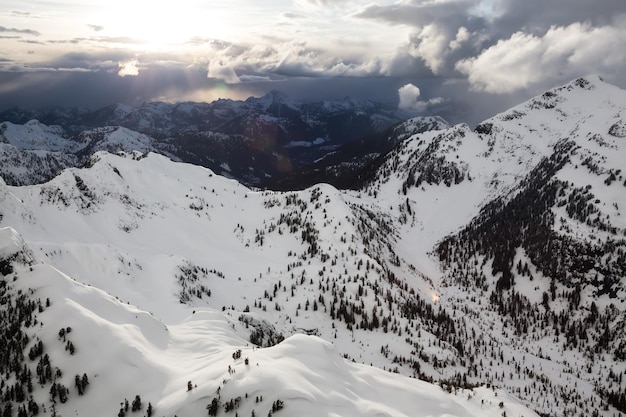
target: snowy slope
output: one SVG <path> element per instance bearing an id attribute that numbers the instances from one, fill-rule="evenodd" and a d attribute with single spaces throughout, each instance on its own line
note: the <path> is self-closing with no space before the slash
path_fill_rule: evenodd
<path id="1" fill-rule="evenodd" d="M 22 185 L 45 182 L 57 175 L 65 168 L 78 165 L 78 158 L 73 154 L 77 149 L 77 144 L 68 139 L 61 126 L 47 126 L 34 119 L 23 125 L 18 125 L 8 122 L 0 124 L 0 169 L 0 175 L 7 182 L 13 185 Z"/>
<path id="2" fill-rule="evenodd" d="M 626 93 L 594 76 L 572 81 L 481 123 L 474 131 L 462 124 L 444 132 L 429 132 L 409 138 L 393 151 L 365 191 L 379 201 L 380 210 L 388 209 L 402 224 L 397 254 L 433 280 L 440 304 L 465 316 L 473 347 L 465 352 L 476 359 L 482 357 L 481 368 L 468 368 L 468 380 L 489 380 L 514 392 L 520 392 L 542 412 L 579 413 L 583 415 L 606 408 L 597 395 L 616 403 L 623 386 L 619 380 L 626 368 L 624 361 L 624 323 L 626 230 L 622 212 L 625 197 L 623 169 L 626 153 L 623 131 Z M 538 376 L 523 370 L 539 367 L 548 396 L 539 395 L 519 379 Z M 487 339 L 499 346 L 496 351 L 482 346 Z M 491 329 L 488 335 L 472 336 L 479 329 Z M 573 395 L 583 395 L 584 400 L 568 401 Z"/>
<path id="3" fill-rule="evenodd" d="M 62 127 L 58 126 L 48 126 L 39 122 L 38 120 L 31 120 L 23 125 L 18 125 L 8 122 L 0 123 L 0 141 L 14 146 L 21 149 L 32 150 L 42 150 L 72 152 L 76 151 L 76 144 L 69 140 Z"/>
<path id="4" fill-rule="evenodd" d="M 401 263 L 390 250 L 394 237 L 391 227 L 326 185 L 299 192 L 287 193 L 255 192 L 200 167 L 174 163 L 161 156 L 134 154 L 122 156 L 100 153 L 89 162 L 90 169 L 69 169 L 46 185 L 5 189 L 2 224 L 17 225 L 37 254 L 78 280 L 105 290 L 171 323 L 185 317 L 197 306 L 224 309 L 236 319 L 242 311 L 249 310 L 253 318 L 258 315 L 275 327 L 277 333 L 287 335 L 300 332 L 314 333 L 335 342 L 341 351 L 364 362 L 392 368 L 394 358 L 380 355 L 379 348 L 392 339 L 405 346 L 401 350 L 408 353 L 412 347 L 400 329 L 407 325 L 414 329 L 421 320 L 409 318 L 408 312 L 387 324 L 409 300 L 429 299 L 432 293 L 430 284 L 416 282 L 412 289 L 418 292 L 409 296 L 405 271 L 400 276 Z M 423 340 L 435 337 L 425 332 L 439 327 L 425 319 Z M 384 336 L 370 327 L 374 325 L 399 333 Z M 354 346 L 354 333 L 361 335 L 364 342 Z M 383 305 L 379 300 L 384 296 L 389 300 Z"/>
<path id="5" fill-rule="evenodd" d="M 106 151 L 112 153 L 123 151 L 136 151 L 144 153 L 153 152 L 157 151 L 155 140 L 149 136 L 118 126 L 108 126 L 80 132 L 81 133 L 72 139 L 78 146 L 77 153 L 82 156 L 89 156 L 94 153 L 100 151 Z"/>
<path id="6" fill-rule="evenodd" d="M 18 125 L 8 122 L 0 123 L 0 157 L 2 161 L 0 172 L 6 182 L 12 185 L 27 185 L 45 182 L 55 177 L 64 169 L 81 165 L 94 153 L 100 151 L 107 151 L 113 153 L 124 151 L 153 152 L 157 151 L 154 139 L 143 134 L 118 126 L 108 126 L 84 131 L 74 137 L 68 137 L 60 126 L 47 126 L 34 119 L 23 125 Z M 173 157 L 165 150 L 160 151 L 164 154 Z"/>
<path id="7" fill-rule="evenodd" d="M 473 131 L 466 125 L 461 124 L 443 132 L 431 131 L 411 137 L 391 153 L 366 191 L 389 203 L 397 202 L 397 210 L 406 212 L 407 201 L 413 213 L 411 224 L 420 231 L 419 238 L 407 243 L 412 248 L 417 245 L 420 256 L 433 249 L 435 243 L 468 223 L 486 203 L 514 189 L 542 159 L 550 157 L 561 139 L 567 138 L 576 142 L 578 164 L 588 161 L 601 166 L 597 171 L 597 179 L 603 181 L 619 169 L 624 160 L 626 150 L 619 135 L 626 109 L 626 98 L 623 90 L 603 82 L 595 75 L 549 91 L 542 95 L 483 122 Z M 623 220 L 617 217 L 617 210 L 610 211 L 614 204 L 620 205 L 621 199 L 616 181 L 611 188 L 598 187 L 602 193 L 609 193 L 604 201 L 608 215 L 623 227 Z M 577 175 L 567 169 L 558 174 L 569 181 L 584 182 L 590 179 L 588 170 Z M 428 273 L 436 276 L 436 270 L 430 268 Z"/>
<path id="8" fill-rule="evenodd" d="M 529 416 L 535 415 L 503 392 L 484 388 L 451 394 L 434 385 L 349 362 L 329 343 L 313 336 L 293 336 L 273 348 L 260 349 L 252 347 L 233 330 L 244 325 L 210 309 L 196 312 L 175 325 L 165 325 L 152 315 L 125 304 L 96 288 L 79 283 L 45 263 L 33 260 L 19 235 L 11 227 L 0 230 L 0 262 L 12 258 L 11 271 L 4 271 L 1 290 L 4 300 L 16 300 L 21 293 L 42 306 L 34 316 L 41 325 L 22 328 L 29 340 L 24 347 L 34 358 L 24 360 L 25 369 L 34 368 L 39 357 L 56 368 L 54 379 L 36 380 L 26 399 L 22 401 L 3 400 L 5 410 L 9 407 L 19 410 L 34 407 L 44 413 L 104 416 L 117 413 L 127 398 L 142 414 L 150 408 L 153 413 L 184 416 L 202 415 L 214 401 L 219 409 L 232 405 L 243 415 L 273 411 L 282 415 L 407 416 L 447 415 L 454 416 L 497 416 L 504 410 Z M 24 389 L 12 371 L 2 380 L 15 391 Z M 41 340 L 43 348 L 38 354 L 32 350 Z M 88 382 L 84 387 L 74 383 L 76 379 Z M 8 326 L 3 313 L 2 332 Z M 5 302 L 0 312 L 9 312 Z"/>
<path id="9" fill-rule="evenodd" d="M 3 162 L 0 166 L 0 176 L 8 183 L 12 185 L 26 185 L 36 183 L 43 183 L 53 178 L 65 169 L 77 165 L 79 160 L 75 155 L 66 153 L 43 150 L 33 150 L 21 149 L 15 146 L 4 143 L 0 143 L 0 158 Z"/>

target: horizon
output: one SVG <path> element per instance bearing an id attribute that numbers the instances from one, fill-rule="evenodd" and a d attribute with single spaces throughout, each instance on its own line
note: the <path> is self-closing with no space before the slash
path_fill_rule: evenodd
<path id="1" fill-rule="evenodd" d="M 74 109 L 94 112 L 108 107 L 119 105 L 135 108 L 154 103 L 163 103 L 174 105 L 185 103 L 202 104 L 210 104 L 222 100 L 240 101 L 244 102 L 253 98 L 259 99 L 275 91 L 284 94 L 290 99 L 300 103 L 311 103 L 329 101 L 342 101 L 348 99 L 358 101 L 369 101 L 391 107 L 397 106 L 397 111 L 409 118 L 419 116 L 437 116 L 442 118 L 453 125 L 464 123 L 473 127 L 524 102 L 542 94 L 546 91 L 574 82 L 578 78 L 584 78 L 598 76 L 602 82 L 607 82 L 601 74 L 587 74 L 550 87 L 518 100 L 517 95 L 502 95 L 494 97 L 490 106 L 482 107 L 480 111 L 469 112 L 463 107 L 463 103 L 437 102 L 432 99 L 430 103 L 418 100 L 422 90 L 409 83 L 399 89 L 397 96 L 387 94 L 376 97 L 346 94 L 342 95 L 317 92 L 313 95 L 309 94 L 303 95 L 298 88 L 273 89 L 236 97 L 218 97 L 211 101 L 193 100 L 194 99 L 173 101 L 163 97 L 158 97 L 153 100 L 137 102 L 127 101 L 115 101 L 104 103 L 87 105 L 83 104 L 58 104 L 35 106 L 22 105 L 18 104 L 0 109 L 0 113 L 15 110 L 39 112 L 53 111 L 59 109 Z M 419 111 L 402 107 L 403 100 L 412 103 L 416 101 L 423 103 Z M 619 88 L 624 89 L 621 85 L 609 83 Z M 428 91 L 438 87 L 429 86 Z M 345 80 L 338 79 L 331 81 L 340 82 Z M 292 95 L 295 90 L 296 96 Z M 321 89 L 325 91 L 330 89 Z"/>
<path id="2" fill-rule="evenodd" d="M 84 99 L 79 97 L 74 101 L 59 101 L 55 98 L 50 101 L 39 99 L 34 104 L 30 102 L 26 103 L 22 102 L 12 103 L 0 108 L 0 113 L 17 109 L 29 111 L 50 111 L 56 109 L 84 109 L 92 111 L 119 104 L 136 108 L 145 104 L 161 102 L 172 104 L 189 102 L 209 104 L 219 100 L 245 101 L 250 98 L 260 98 L 275 90 L 282 92 L 292 99 L 301 102 L 341 101 L 347 98 L 355 100 L 366 100 L 394 107 L 408 117 L 421 116 L 438 116 L 453 124 L 464 123 L 475 125 L 494 115 L 520 103 L 517 97 L 499 96 L 490 101 L 491 105 L 481 108 L 479 112 L 470 112 L 468 104 L 472 99 L 458 96 L 456 102 L 437 100 L 422 101 L 417 98 L 438 89 L 446 88 L 442 81 L 422 82 L 422 88 L 410 89 L 405 95 L 410 103 L 420 102 L 422 107 L 419 111 L 400 107 L 401 99 L 397 90 L 407 85 L 414 86 L 403 79 L 388 78 L 384 80 L 377 80 L 378 84 L 374 86 L 375 94 L 362 94 L 361 85 L 366 79 L 354 79 L 306 80 L 307 85 L 315 84 L 316 88 L 301 88 L 303 82 L 299 80 L 289 80 L 277 85 L 273 83 L 267 91 L 261 87 L 255 91 L 244 90 L 240 91 L 240 86 L 222 86 L 232 94 L 217 96 L 212 100 L 204 100 L 200 97 L 190 97 L 186 100 L 173 100 L 167 97 L 155 97 L 151 100 L 115 99 L 96 101 L 88 97 Z M 90 96 L 92 91 L 79 87 L 73 94 Z M 82 84 L 75 77 L 71 83 Z M 129 82 L 137 81 L 132 78 Z M 63 91 L 63 87 L 58 88 Z"/>

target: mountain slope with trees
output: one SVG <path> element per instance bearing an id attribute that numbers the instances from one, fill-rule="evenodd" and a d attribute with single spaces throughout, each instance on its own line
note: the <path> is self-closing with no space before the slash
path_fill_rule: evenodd
<path id="1" fill-rule="evenodd" d="M 460 401 L 462 408 L 424 409 L 425 414 L 529 415 L 612 416 L 624 412 L 624 299 L 624 182 L 626 93 L 596 77 L 585 77 L 555 89 L 489 119 L 473 130 L 464 125 L 407 134 L 377 162 L 362 188 L 341 191 L 326 183 L 288 192 L 253 190 L 202 167 L 172 161 L 161 155 L 146 152 L 94 153 L 82 168 L 69 168 L 45 184 L 17 187 L 0 184 L 0 226 L 18 230 L 29 249 L 28 260 L 18 272 L 28 278 L 44 264 L 73 277 L 66 282 L 107 293 L 144 322 L 131 326 L 132 315 L 117 313 L 111 321 L 125 329 L 115 333 L 138 350 L 137 360 L 174 364 L 172 368 L 195 369 L 193 378 L 157 366 L 154 380 L 164 385 L 149 390 L 152 407 L 181 415 L 197 415 L 201 403 L 186 402 L 179 392 L 169 391 L 170 382 L 194 393 L 196 381 L 232 381 L 219 389 L 224 395 L 197 393 L 207 412 L 262 409 L 245 401 L 239 384 L 259 382 L 252 355 L 278 355 L 286 359 L 307 352 L 305 369 L 286 360 L 284 366 L 297 372 L 285 378 L 311 378 L 327 362 L 338 372 L 324 375 L 365 387 L 353 377 L 364 369 L 327 357 L 329 350 L 346 360 L 389 371 L 389 381 L 376 371 L 376 379 L 399 385 L 396 373 L 434 383 Z M 307 390 L 296 395 L 278 376 L 271 385 L 284 388 L 286 395 L 262 401 L 264 414 L 290 408 L 290 396 L 321 404 L 322 414 L 336 412 L 336 407 L 348 406 L 350 415 L 407 414 L 404 403 L 395 404 L 386 385 L 371 391 L 359 389 L 354 402 L 336 402 L 343 388 L 335 386 L 326 397 Z M 179 356 L 212 352 L 208 341 L 189 341 L 189 351 L 173 341 L 178 333 L 196 334 L 195 319 L 204 332 L 222 332 L 209 338 L 222 340 L 218 371 L 198 360 L 183 366 Z M 148 395 L 137 391 L 115 400 L 116 410 L 140 395 L 144 406 Z M 81 353 L 82 335 L 90 325 L 69 337 L 77 354 Z M 7 289 L 14 275 L 12 258 L 4 263 Z M 364 408 L 354 405 L 374 396 L 384 399 Z M 92 373 L 71 368 L 72 377 L 86 373 L 93 389 Z M 513 409 L 515 396 L 530 410 Z M 55 330 L 45 339 L 61 337 L 55 316 Z M 142 333 L 146 340 L 128 336 L 129 331 Z M 64 298 L 71 307 L 74 295 Z"/>
<path id="2" fill-rule="evenodd" d="M 145 103 L 137 107 L 118 104 L 95 110 L 81 108 L 42 110 L 11 109 L 0 113 L 0 142 L 12 143 L 24 153 L 28 150 L 65 152 L 65 159 L 51 154 L 62 167 L 78 166 L 92 153 L 98 150 L 119 151 L 148 150 L 163 154 L 174 159 L 207 167 L 219 174 L 234 178 L 249 186 L 263 187 L 279 178 L 310 164 L 345 144 L 373 134 L 377 134 L 406 119 L 408 115 L 391 105 L 364 100 L 351 99 L 319 101 L 296 101 L 279 91 L 273 91 L 260 98 L 251 97 L 244 101 L 218 100 L 211 103 L 197 103 L 189 102 L 173 104 L 160 102 Z M 41 182 L 41 174 L 30 179 L 17 176 L 6 176 L 6 181 L 20 186 Z M 124 143 L 108 140 L 112 133 L 118 131 L 118 136 L 124 133 L 128 136 Z M 45 171 L 47 181 L 59 173 L 58 168 Z M 70 165 L 69 155 L 78 156 L 78 165 Z M 35 135 L 41 140 L 22 141 L 23 137 Z M 436 125 L 426 119 L 422 126 Z M 1 171 L 6 174 L 12 170 L 8 167 Z"/>

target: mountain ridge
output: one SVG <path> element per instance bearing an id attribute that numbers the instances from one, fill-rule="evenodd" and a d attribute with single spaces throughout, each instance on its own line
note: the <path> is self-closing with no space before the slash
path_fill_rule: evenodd
<path id="1" fill-rule="evenodd" d="M 36 257 L 76 278 L 154 314 L 171 328 L 195 315 L 213 314 L 233 326 L 233 336 L 258 346 L 259 355 L 269 345 L 282 354 L 280 339 L 289 354 L 307 344 L 304 333 L 327 340 L 309 347 L 312 353 L 331 342 L 335 351 L 349 360 L 437 383 L 446 391 L 460 393 L 464 406 L 495 389 L 503 401 L 487 396 L 487 412 L 512 414 L 508 395 L 518 396 L 528 409 L 519 409 L 516 415 L 614 415 L 623 411 L 624 335 L 624 240 L 620 235 L 626 228 L 620 209 L 626 204 L 620 168 L 626 158 L 622 132 L 626 93 L 593 77 L 574 80 L 489 119 L 472 130 L 466 125 L 409 134 L 384 155 L 368 182 L 358 190 L 340 190 L 323 183 L 298 191 L 276 192 L 251 189 L 208 170 L 149 153 L 96 153 L 83 168 L 72 168 L 45 184 L 26 187 L 0 186 L 0 225 L 18 229 Z M 557 268 L 546 268 L 532 250 L 549 247 L 542 256 Z M 378 407 L 352 410 L 351 414 L 382 412 Z M 470 412 L 428 409 L 425 414 Z M 580 261 L 580 272 L 561 259 Z M 332 398 L 306 396 L 332 405 Z M 245 374 L 237 361 L 235 376 Z M 187 378 L 180 376 L 178 386 L 184 386 Z M 586 253 L 586 246 L 600 249 Z M 19 274 L 29 276 L 27 266 Z M 205 395 L 204 406 L 213 399 Z"/>
<path id="2" fill-rule="evenodd" d="M 0 113 L 0 120 L 5 120 L 3 131 L 8 135 L 16 135 L 16 124 L 22 124 L 24 130 L 40 121 L 39 129 L 52 132 L 51 144 L 67 140 L 80 142 L 86 132 L 93 132 L 106 126 L 118 126 L 152 137 L 150 151 L 161 153 L 175 159 L 208 167 L 217 173 L 235 178 L 250 186 L 263 187 L 269 180 L 285 175 L 310 163 L 343 144 L 375 132 L 380 132 L 405 119 L 408 115 L 391 106 L 370 101 L 346 99 L 339 101 L 294 101 L 280 91 L 273 91 L 260 98 L 252 97 L 244 101 L 218 100 L 211 103 L 175 103 L 153 102 L 134 107 L 118 104 L 91 111 L 86 109 L 57 109 L 45 111 L 30 111 L 14 109 Z M 59 165 L 70 163 L 67 156 L 50 155 Z M 38 149 L 49 151 L 62 150 L 41 143 Z M 71 142 L 65 153 L 74 153 Z M 47 179 L 52 178 L 59 170 L 47 174 Z M 135 150 L 129 147 L 117 150 Z"/>

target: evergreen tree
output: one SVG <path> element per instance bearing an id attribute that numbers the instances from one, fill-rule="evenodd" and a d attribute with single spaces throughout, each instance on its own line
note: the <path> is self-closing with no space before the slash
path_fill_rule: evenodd
<path id="1" fill-rule="evenodd" d="M 87 377 L 86 373 L 84 373 L 81 379 L 81 383 L 83 391 L 85 391 L 87 386 L 89 385 L 88 377 Z"/>
<path id="2" fill-rule="evenodd" d="M 216 416 L 218 412 L 219 408 L 219 402 L 217 398 L 213 398 L 212 402 L 207 406 L 209 416 Z"/>
<path id="3" fill-rule="evenodd" d="M 135 412 L 141 409 L 142 403 L 141 405 L 141 400 L 139 395 L 136 395 L 136 396 L 132 403 L 132 412 Z"/>
<path id="4" fill-rule="evenodd" d="M 65 403 L 68 399 L 68 395 L 69 391 L 65 386 L 59 383 L 56 383 L 57 389 L 56 389 L 61 403 Z"/>
<path id="5" fill-rule="evenodd" d="M 5 417 L 12 417 L 12 403 L 8 402 L 6 402 L 4 407 L 2 416 Z"/>
<path id="6" fill-rule="evenodd" d="M 77 374 L 76 373 L 75 380 L 75 387 L 78 393 L 78 394 L 82 396 L 84 393 L 82 383 L 79 375 Z"/>
<path id="7" fill-rule="evenodd" d="M 39 411 L 39 407 L 36 401 L 34 401 L 32 397 L 31 397 L 28 403 L 28 411 L 34 416 L 38 415 Z"/>
<path id="8" fill-rule="evenodd" d="M 24 390 L 22 384 L 18 383 L 14 384 L 15 390 L 15 401 L 18 402 L 24 402 L 26 398 Z"/>
<path id="9" fill-rule="evenodd" d="M 57 389 L 56 383 L 53 383 L 51 386 L 49 393 L 50 393 L 50 400 L 52 403 L 56 403 Z"/>

